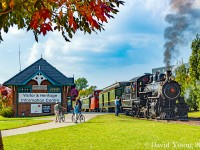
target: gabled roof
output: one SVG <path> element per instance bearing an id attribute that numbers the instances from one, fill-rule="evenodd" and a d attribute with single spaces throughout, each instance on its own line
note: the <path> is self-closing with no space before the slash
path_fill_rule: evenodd
<path id="1" fill-rule="evenodd" d="M 74 78 L 69 78 L 64 75 L 50 64 L 45 60 L 42 58 L 40 58 L 40 59 L 22 71 L 17 74 L 13 77 L 4 83 L 3 85 L 24 85 L 31 80 L 33 76 L 39 72 L 40 72 L 54 85 L 60 86 L 65 85 L 75 85 L 74 82 Z"/>

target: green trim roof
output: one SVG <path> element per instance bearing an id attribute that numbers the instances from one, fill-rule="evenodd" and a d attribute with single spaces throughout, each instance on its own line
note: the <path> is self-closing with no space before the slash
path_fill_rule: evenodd
<path id="1" fill-rule="evenodd" d="M 45 60 L 42 58 L 40 58 L 40 59 L 22 71 L 17 74 L 7 81 L 2 84 L 5 85 L 24 85 L 31 80 L 34 75 L 35 75 L 39 72 L 41 72 L 47 79 L 49 81 L 54 85 L 60 86 L 69 85 L 75 85 L 74 80 L 74 78 L 72 77 L 69 78 L 64 75 L 54 67 Z"/>

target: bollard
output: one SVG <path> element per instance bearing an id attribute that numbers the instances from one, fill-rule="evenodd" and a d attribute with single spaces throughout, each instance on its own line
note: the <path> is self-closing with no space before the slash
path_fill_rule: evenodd
<path id="1" fill-rule="evenodd" d="M 3 142 L 1 133 L 1 129 L 0 131 L 0 150 L 3 150 Z"/>

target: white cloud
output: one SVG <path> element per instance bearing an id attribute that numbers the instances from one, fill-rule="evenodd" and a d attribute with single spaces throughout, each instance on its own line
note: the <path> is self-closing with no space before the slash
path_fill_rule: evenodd
<path id="1" fill-rule="evenodd" d="M 23 30 L 19 30 L 16 26 L 14 27 L 9 29 L 9 32 L 14 35 L 21 35 L 19 34 L 24 35 L 24 31 Z"/>
<path id="2" fill-rule="evenodd" d="M 195 0 L 193 4 L 194 9 L 195 8 L 198 8 L 199 10 L 200 6 L 200 1 L 199 0 Z"/>
<path id="3" fill-rule="evenodd" d="M 38 43 L 34 43 L 31 49 L 30 50 L 29 56 L 27 62 L 29 63 L 26 65 L 29 65 L 36 61 L 39 57 L 40 52 L 43 48 L 43 45 Z"/>
<path id="4" fill-rule="evenodd" d="M 50 38 L 48 39 L 47 39 L 43 45 L 44 49 L 44 54 L 45 58 L 49 58 L 48 59 L 52 58 L 55 54 L 56 50 L 60 49 L 57 47 L 59 47 L 57 42 L 59 42 L 57 40 L 53 40 Z M 43 44 L 41 43 L 40 43 L 41 45 Z"/>
<path id="5" fill-rule="evenodd" d="M 143 23 L 143 20 L 157 28 L 163 29 L 164 16 L 168 13 L 168 4 L 169 0 L 126 0 L 125 6 L 120 6 L 118 15 L 114 15 L 115 19 L 110 19 L 108 24 L 105 24 L 105 31 L 85 35 L 83 33 L 77 32 L 71 40 L 71 42 L 66 42 L 60 33 L 56 32 L 51 32 L 45 37 L 40 37 L 39 44 L 35 42 L 33 33 L 27 33 L 16 28 L 9 30 L 12 32 L 8 34 L 3 34 L 6 43 L 2 47 L 0 44 L 0 50 L 11 45 L 12 47 L 8 49 L 16 48 L 21 42 L 22 51 L 23 65 L 26 67 L 40 58 L 42 53 L 44 59 L 45 59 L 51 64 L 68 77 L 75 75 L 75 78 L 82 77 L 86 77 L 88 80 L 90 85 L 96 85 L 100 88 L 102 88 L 117 81 L 123 81 L 128 80 L 136 76 L 141 75 L 145 72 L 151 72 L 151 68 L 156 67 L 162 67 L 162 56 L 156 57 L 161 53 L 161 49 L 155 49 L 155 45 L 162 45 L 161 41 L 163 37 L 161 31 L 156 31 L 160 33 L 153 32 L 152 29 L 142 29 L 138 31 L 135 31 L 134 26 L 135 24 L 139 26 L 137 23 Z M 127 49 L 131 48 L 130 51 L 124 51 L 128 53 L 123 55 L 133 55 L 132 52 L 136 48 L 145 48 L 149 47 L 149 51 L 159 52 L 153 56 L 146 56 L 146 54 L 139 51 L 137 52 L 137 56 L 146 58 L 148 60 L 148 64 L 138 64 L 132 65 L 135 61 L 126 64 L 126 65 L 118 67 L 114 64 L 110 67 L 105 60 L 115 59 L 115 56 L 109 56 L 105 55 L 101 56 L 101 54 L 106 54 L 112 51 L 112 55 L 121 55 L 119 54 L 115 54 L 115 49 L 116 45 L 121 46 L 127 44 Z M 18 64 L 12 64 L 12 68 L 10 70 L 8 67 L 0 66 L 0 70 L 8 70 L 4 72 L 13 72 L 13 68 L 18 71 Z M 105 63 L 105 67 L 101 64 L 90 64 L 98 61 L 90 55 L 93 54 L 101 61 L 97 63 Z M 4 58 L 7 59 L 12 59 L 18 62 L 16 53 L 12 58 Z M 148 28 L 148 25 L 144 26 Z M 146 31 L 150 31 L 147 34 Z M 0 56 L 6 56 L 5 54 Z M 103 58 L 107 56 L 107 59 Z M 121 60 L 120 58 L 115 60 Z M 121 53 L 123 53 L 122 49 Z M 115 61 L 111 62 L 115 63 Z M 101 68 L 97 67 L 101 66 Z"/>

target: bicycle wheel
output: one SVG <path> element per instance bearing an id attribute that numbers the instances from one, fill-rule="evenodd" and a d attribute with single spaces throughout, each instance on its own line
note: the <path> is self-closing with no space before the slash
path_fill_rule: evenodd
<path id="1" fill-rule="evenodd" d="M 76 122 L 75 114 L 73 114 L 72 117 L 72 122 Z"/>
<path id="2" fill-rule="evenodd" d="M 62 114 L 59 114 L 59 115 L 58 119 L 61 124 L 62 121 L 62 116 L 63 118 Z"/>
<path id="3" fill-rule="evenodd" d="M 81 115 L 80 116 L 80 122 L 85 122 L 85 116 Z"/>
<path id="4" fill-rule="evenodd" d="M 61 119 L 60 117 L 61 121 L 65 122 L 65 115 L 63 115 L 65 114 L 61 115 Z"/>
<path id="5" fill-rule="evenodd" d="M 59 112 L 58 120 L 61 124 L 61 114 Z"/>

